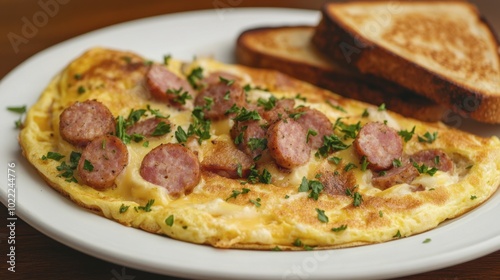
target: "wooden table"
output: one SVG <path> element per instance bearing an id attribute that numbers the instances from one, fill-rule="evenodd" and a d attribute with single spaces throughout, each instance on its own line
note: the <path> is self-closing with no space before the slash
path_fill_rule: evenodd
<path id="1" fill-rule="evenodd" d="M 319 9 L 324 1 L 318 0 L 314 1 L 244 0 L 196 0 L 184 1 L 162 0 L 86 0 L 0 0 L 0 37 L 0 78 L 4 77 L 9 71 L 29 57 L 46 48 L 77 35 L 109 25 L 143 17 L 199 9 L 212 9 L 223 6 L 245 7 L 249 6 L 276 7 L 289 7 L 311 9 Z M 0 279 L 114 279 L 174 279 L 137 270 L 106 262 L 79 252 L 61 244 L 45 236 L 21 220 L 17 222 L 16 229 L 16 273 L 7 272 L 6 256 L 7 248 L 7 231 L 5 226 L 0 227 Z M 481 258 L 448 268 L 422 274 L 406 277 L 399 279 L 500 279 L 500 250 Z M 500 30 L 500 5 L 495 1 L 484 1 L 476 1 L 481 10 L 497 29 Z M 29 38 L 13 43 L 8 35 L 10 33 L 22 34 L 22 29 L 26 20 L 31 20 L 37 15 L 40 24 L 36 31 L 32 32 Z M 3 204 L 0 208 L 0 220 L 6 221 L 7 209 Z M 45 10 L 40 3 L 52 3 L 51 9 Z M 40 13 L 44 11 L 48 15 L 45 24 Z"/>

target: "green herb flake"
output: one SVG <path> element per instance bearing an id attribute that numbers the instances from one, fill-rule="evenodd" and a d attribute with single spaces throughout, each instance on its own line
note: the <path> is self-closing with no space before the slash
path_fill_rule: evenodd
<path id="1" fill-rule="evenodd" d="M 298 192 L 306 192 L 310 191 L 308 197 L 314 199 L 314 200 L 318 200 L 320 194 L 324 188 L 324 186 L 320 181 L 314 180 L 309 180 L 304 176 L 302 179 L 300 186 L 299 184 Z"/>
<path id="2" fill-rule="evenodd" d="M 379 217 L 383 217 L 383 211 L 381 210 L 379 210 Z"/>
<path id="3" fill-rule="evenodd" d="M 318 132 L 317 131 L 312 129 L 308 129 L 308 131 L 306 137 L 306 143 L 309 143 L 310 136 L 314 136 L 313 137 L 318 135 Z"/>
<path id="4" fill-rule="evenodd" d="M 171 125 L 166 123 L 166 122 L 161 121 L 163 122 L 158 123 L 155 129 L 151 135 L 154 136 L 161 136 L 166 134 L 170 132 L 171 130 Z"/>
<path id="5" fill-rule="evenodd" d="M 327 215 L 326 217 L 325 211 L 321 209 L 317 208 L 316 209 L 318 220 L 322 222 L 323 223 L 328 223 L 329 221 L 329 219 Z"/>
<path id="6" fill-rule="evenodd" d="M 58 161 L 65 157 L 65 156 L 60 154 L 56 152 L 50 152 L 50 151 L 46 154 L 48 155 L 44 155 L 40 158 L 43 160 L 51 159 L 57 161 Z"/>
<path id="7" fill-rule="evenodd" d="M 400 230 L 396 231 L 398 232 L 392 237 L 395 238 L 401 238 L 402 236 L 400 232 Z"/>
<path id="8" fill-rule="evenodd" d="M 143 142 L 142 146 L 147 148 L 148 146 L 149 148 L 149 141 L 144 141 L 146 142 Z"/>
<path id="9" fill-rule="evenodd" d="M 93 171 L 94 167 L 91 162 L 86 159 L 85 158 L 84 163 L 83 169 L 88 171 L 91 172 Z"/>
<path id="10" fill-rule="evenodd" d="M 365 156 L 363 156 L 361 162 L 361 168 L 359 168 L 363 171 L 366 171 L 369 164 L 368 160 L 367 162 L 367 157 Z"/>
<path id="11" fill-rule="evenodd" d="M 331 231 L 336 232 L 338 232 L 343 231 L 347 229 L 347 225 L 345 224 L 342 225 L 338 227 L 332 228 Z"/>
<path id="12" fill-rule="evenodd" d="M 353 169 L 357 168 L 357 165 L 353 163 L 349 163 L 344 167 L 344 171 L 347 172 Z"/>
<path id="13" fill-rule="evenodd" d="M 171 54 L 166 54 L 168 55 L 164 55 L 163 58 L 163 64 L 167 66 L 169 63 L 172 57 Z"/>
<path id="14" fill-rule="evenodd" d="M 297 93 L 295 97 L 295 99 L 302 100 L 300 101 L 307 102 L 307 98 L 300 95 L 302 94 L 298 93 Z"/>
<path id="15" fill-rule="evenodd" d="M 436 167 L 430 168 L 424 164 L 420 165 L 417 164 L 419 163 L 413 162 L 413 166 L 417 169 L 420 174 L 427 174 L 431 176 L 433 176 L 438 170 Z"/>
<path id="16" fill-rule="evenodd" d="M 169 215 L 165 220 L 165 224 L 171 227 L 173 226 L 174 222 L 174 215 Z"/>
<path id="17" fill-rule="evenodd" d="M 173 100 L 172 101 L 179 104 L 184 105 L 186 104 L 186 100 L 190 100 L 194 98 L 187 92 L 189 91 L 184 91 L 182 87 L 178 88 L 180 89 L 169 89 L 165 92 L 168 94 L 172 94 L 175 96 Z"/>
<path id="18" fill-rule="evenodd" d="M 332 108 L 344 113 L 347 113 L 347 111 L 342 107 L 340 105 L 334 104 L 329 100 L 327 100 L 326 103 L 332 107 Z"/>
<path id="19" fill-rule="evenodd" d="M 27 109 L 25 104 L 24 106 L 18 107 L 7 107 L 7 110 L 18 114 L 24 114 L 26 111 Z"/>
<path id="20" fill-rule="evenodd" d="M 196 68 L 195 67 L 187 77 L 187 79 L 191 86 L 195 89 L 199 89 L 198 81 L 202 80 L 203 78 L 203 68 L 199 67 Z"/>
<path id="21" fill-rule="evenodd" d="M 364 109 L 363 113 L 362 113 L 361 117 L 365 118 L 369 117 L 369 114 L 368 109 Z"/>
<path id="22" fill-rule="evenodd" d="M 330 158 L 328 158 L 328 161 L 332 162 L 337 165 L 341 162 L 342 158 L 334 156 Z"/>
<path id="23" fill-rule="evenodd" d="M 386 105 L 387 104 L 383 103 L 378 107 L 378 111 L 385 111 L 386 109 Z"/>
<path id="24" fill-rule="evenodd" d="M 402 165 L 402 163 L 400 159 L 394 159 L 393 162 L 393 166 L 397 168 L 397 167 L 401 167 Z"/>
<path id="25" fill-rule="evenodd" d="M 431 239 L 430 238 L 426 238 L 422 243 L 427 244 L 425 243 L 430 243 L 431 241 Z"/>
<path id="26" fill-rule="evenodd" d="M 272 249 L 270 250 L 275 251 L 282 251 L 282 249 L 280 247 L 276 246 Z"/>
<path id="27" fill-rule="evenodd" d="M 437 138 L 438 134 L 438 132 L 433 132 L 432 134 L 428 132 L 427 132 L 422 136 L 418 136 L 418 141 L 421 142 L 425 143 L 429 143 L 429 144 L 434 142 Z"/>
<path id="28" fill-rule="evenodd" d="M 249 190 L 251 189 L 246 188 L 242 188 L 241 192 L 240 190 L 232 190 L 232 194 L 227 198 L 226 197 L 226 201 L 227 201 L 232 198 L 236 199 L 240 194 L 246 194 L 251 191 Z"/>
<path id="29" fill-rule="evenodd" d="M 130 207 L 129 205 L 125 205 L 122 203 L 119 209 L 119 213 L 122 214 L 126 212 L 129 208 Z"/>
<path id="30" fill-rule="evenodd" d="M 231 79 L 232 80 L 228 79 L 227 79 L 221 76 L 219 76 L 219 78 L 220 82 L 226 84 L 228 86 L 232 86 L 230 85 L 234 84 L 235 80 Z"/>
<path id="31" fill-rule="evenodd" d="M 152 210 L 151 208 L 155 201 L 154 199 L 150 199 L 145 206 L 138 206 L 137 208 L 140 210 L 142 210 L 146 212 L 150 212 Z"/>
<path id="32" fill-rule="evenodd" d="M 473 195 L 472 196 L 471 194 L 470 199 L 473 200 L 477 199 L 477 196 Z"/>
<path id="33" fill-rule="evenodd" d="M 277 98 L 273 95 L 271 95 L 267 100 L 263 98 L 259 98 L 257 101 L 257 105 L 263 107 L 264 109 L 264 110 L 268 111 L 272 109 L 276 106 Z"/>
<path id="34" fill-rule="evenodd" d="M 291 244 L 294 246 L 298 247 L 302 247 L 303 245 L 302 241 L 298 238 Z"/>
<path id="35" fill-rule="evenodd" d="M 414 135 L 416 126 L 413 126 L 412 130 L 410 131 L 404 130 L 400 130 L 398 133 L 403 139 L 406 142 L 410 141 Z"/>
<path id="36" fill-rule="evenodd" d="M 253 203 L 256 207 L 260 207 L 261 205 L 261 200 L 262 199 L 258 198 L 254 200 L 253 199 L 249 199 L 249 202 Z"/>
<path id="37" fill-rule="evenodd" d="M 259 149 L 264 150 L 267 148 L 267 138 L 250 138 L 248 141 L 248 146 L 252 152 Z"/>

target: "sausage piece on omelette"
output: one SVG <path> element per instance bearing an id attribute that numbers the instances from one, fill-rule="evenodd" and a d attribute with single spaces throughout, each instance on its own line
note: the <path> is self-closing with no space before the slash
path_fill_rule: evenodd
<path id="1" fill-rule="evenodd" d="M 153 62 L 131 52 L 94 47 L 73 61 L 53 79 L 29 112 L 19 138 L 24 155 L 51 186 L 80 205 L 117 222 L 180 240 L 226 248 L 301 250 L 313 247 L 317 249 L 346 247 L 383 242 L 433 229 L 445 220 L 457 217 L 485 202 L 497 189 L 500 182 L 500 142 L 496 137 L 482 138 L 436 123 L 427 123 L 405 118 L 386 109 L 347 99 L 276 72 L 223 64 L 210 59 L 196 59 L 189 63 L 171 59 L 163 63 Z M 91 115 L 92 121 L 79 125 L 91 128 L 82 131 L 85 141 L 72 141 L 72 133 L 80 127 L 66 126 L 64 112 L 72 108 L 75 114 L 86 114 L 77 104 L 98 104 L 99 112 L 110 111 L 115 129 L 103 129 L 102 125 L 111 123 L 106 113 Z M 377 155 L 384 152 L 383 162 Z"/>

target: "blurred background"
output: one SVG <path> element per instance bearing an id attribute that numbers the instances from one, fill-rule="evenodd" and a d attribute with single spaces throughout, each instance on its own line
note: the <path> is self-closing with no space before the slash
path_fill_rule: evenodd
<path id="1" fill-rule="evenodd" d="M 29 57 L 46 48 L 65 40 L 96 29 L 118 23 L 140 18 L 197 9 L 211 9 L 249 7 L 286 7 L 319 10 L 324 3 L 330 1 L 322 0 L 311 0 L 307 1 L 297 0 L 194 0 L 187 1 L 167 0 L 143 0 L 139 1 L 133 0 L 0 0 L 0 79 L 16 66 Z M 498 34 L 500 30 L 500 1 L 472 0 L 492 25 Z M 27 21 L 32 22 L 37 21 L 39 26 L 35 26 L 32 38 L 20 38 L 15 36 L 21 36 Z M 12 41 L 17 43 L 14 47 Z"/>

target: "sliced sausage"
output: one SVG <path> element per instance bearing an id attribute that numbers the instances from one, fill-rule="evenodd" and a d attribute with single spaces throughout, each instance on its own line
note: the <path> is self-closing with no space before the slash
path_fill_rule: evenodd
<path id="1" fill-rule="evenodd" d="M 408 158 L 406 158 L 401 161 L 402 165 L 398 167 L 394 167 L 388 170 L 382 175 L 379 173 L 374 173 L 374 177 L 372 178 L 372 182 L 373 186 L 383 190 L 387 189 L 395 185 L 405 183 L 410 184 L 419 174 L 418 170 L 414 167 Z"/>
<path id="2" fill-rule="evenodd" d="M 204 108 L 204 113 L 206 118 L 212 120 L 219 120 L 227 117 L 226 112 L 234 105 L 242 108 L 246 103 L 244 90 L 239 85 L 233 84 L 229 85 L 225 83 L 217 83 L 209 85 L 198 94 L 195 100 L 195 105 L 200 106 Z M 207 104 L 209 102 L 212 104 Z M 211 100 L 207 101 L 207 99 Z"/>
<path id="3" fill-rule="evenodd" d="M 115 136 L 105 135 L 94 139 L 86 146 L 82 153 L 77 167 L 77 171 L 82 183 L 90 186 L 98 190 L 102 190 L 110 187 L 114 185 L 116 177 L 119 175 L 128 163 L 128 151 L 126 146 L 120 139 Z"/>
<path id="4" fill-rule="evenodd" d="M 265 126 L 260 121 L 254 120 L 240 122 L 236 122 L 233 126 L 230 131 L 231 136 L 238 148 L 246 154 L 254 158 L 262 154 L 262 153 L 266 148 L 266 146 L 260 145 L 250 145 L 252 142 L 255 143 L 258 141 L 265 141 L 267 143 Z"/>
<path id="5" fill-rule="evenodd" d="M 323 185 L 324 187 L 323 191 L 330 195 L 346 195 L 346 189 L 352 189 L 355 185 L 356 181 L 354 176 L 352 172 L 347 172 L 337 173 L 329 171 L 321 173 L 319 180 Z"/>
<path id="6" fill-rule="evenodd" d="M 375 171 L 386 170 L 392 166 L 393 160 L 402 157 L 403 143 L 401 138 L 398 134 L 396 130 L 388 126 L 378 122 L 371 122 L 364 125 L 359 132 L 353 144 L 357 152 L 361 156 L 366 156 L 366 158 L 369 163 L 368 168 Z"/>
<path id="7" fill-rule="evenodd" d="M 76 146 L 83 147 L 87 145 L 94 138 L 109 134 L 113 134 L 115 131 L 115 121 L 113 115 L 107 107 L 101 103 L 95 100 L 89 100 L 82 102 L 76 102 L 67 108 L 61 113 L 60 118 L 59 130 L 62 138 L 68 142 Z"/>
<path id="8" fill-rule="evenodd" d="M 152 64 L 146 74 L 146 81 L 147 87 L 152 96 L 156 99 L 162 101 L 168 102 L 172 105 L 177 107 L 184 105 L 178 100 L 179 94 L 186 92 L 193 97 L 194 91 L 188 81 L 178 76 L 174 73 L 170 71 L 162 65 L 158 64 Z"/>
<path id="9" fill-rule="evenodd" d="M 311 150 L 310 146 L 306 143 L 306 132 L 300 124 L 292 119 L 288 119 L 286 120 L 280 120 L 271 125 L 267 131 L 268 142 L 267 144 L 270 154 L 274 159 L 278 165 L 287 168 L 293 168 L 305 164 L 309 159 Z"/>
<path id="10" fill-rule="evenodd" d="M 429 149 L 427 150 L 423 150 L 411 155 L 411 160 L 418 163 L 420 165 L 424 164 L 430 168 L 436 168 L 444 172 L 452 172 L 454 168 L 453 162 L 449 156 L 440 149 Z"/>
<path id="11" fill-rule="evenodd" d="M 210 154 L 204 158 L 201 164 L 203 170 L 206 170 L 227 178 L 232 178 L 234 179 L 248 176 L 251 168 L 254 164 L 252 158 L 243 152 L 239 150 L 230 142 L 213 140 L 212 142 L 214 146 Z"/>
<path id="12" fill-rule="evenodd" d="M 276 102 L 276 106 L 269 110 L 265 110 L 265 109 L 260 107 L 259 114 L 261 114 L 262 118 L 269 122 L 269 123 L 273 123 L 281 119 L 286 118 L 290 115 L 289 114 L 293 109 L 295 105 L 295 101 L 292 99 L 281 99 Z"/>
<path id="13" fill-rule="evenodd" d="M 167 189 L 170 195 L 174 197 L 178 197 L 182 194 L 187 194 L 191 192 L 193 188 L 197 185 L 201 178 L 200 165 L 197 157 L 187 148 L 179 144 L 168 143 L 160 145 L 149 152 L 144 158 L 141 164 L 140 171 L 140 175 L 147 181 L 163 187 Z"/>
<path id="14" fill-rule="evenodd" d="M 306 131 L 313 130 L 317 135 L 308 135 L 308 142 L 312 149 L 317 149 L 323 145 L 324 139 L 323 141 L 324 136 L 333 134 L 333 128 L 332 124 L 325 114 L 315 109 L 307 107 L 303 107 L 296 110 L 296 113 L 298 113 L 296 120 L 299 123 L 304 127 Z"/>
<path id="15" fill-rule="evenodd" d="M 222 71 L 217 71 L 210 73 L 207 77 L 202 78 L 202 84 L 207 85 L 211 84 L 215 84 L 221 82 L 221 78 L 226 80 L 229 82 L 239 82 L 240 78 L 234 74 Z"/>
<path id="16" fill-rule="evenodd" d="M 159 135 L 153 135 L 155 132 L 157 127 L 162 123 L 166 124 L 164 125 L 169 125 L 170 123 L 169 121 L 163 118 L 148 118 L 150 119 L 143 120 L 136 123 L 128 128 L 127 129 L 127 134 L 131 135 L 134 134 L 139 134 L 147 137 L 156 136 L 161 136 Z"/>

